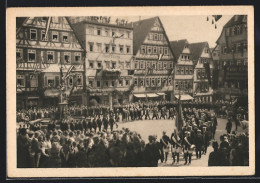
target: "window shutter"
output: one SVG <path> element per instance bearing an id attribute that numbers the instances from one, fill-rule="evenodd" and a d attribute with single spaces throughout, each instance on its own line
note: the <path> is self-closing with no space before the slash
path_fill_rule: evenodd
<path id="1" fill-rule="evenodd" d="M 45 75 L 44 80 L 44 85 L 47 86 L 47 77 Z"/>

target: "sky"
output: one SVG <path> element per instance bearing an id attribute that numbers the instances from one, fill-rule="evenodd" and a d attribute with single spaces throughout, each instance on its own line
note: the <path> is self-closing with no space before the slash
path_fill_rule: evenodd
<path id="1" fill-rule="evenodd" d="M 222 16 L 222 18 L 217 21 L 216 26 L 217 24 L 217 29 L 215 29 L 215 24 L 212 24 L 212 16 L 208 16 L 209 17 L 209 21 L 207 21 L 207 16 L 204 15 L 186 16 L 181 15 L 183 16 L 159 16 L 161 20 L 167 35 L 170 41 L 178 40 L 183 39 L 187 39 L 189 43 L 202 42 L 208 41 L 210 47 L 213 48 L 215 47 L 216 43 L 215 43 L 219 37 L 221 33 L 223 26 L 231 19 L 233 15 L 226 15 Z M 121 17 L 128 20 L 128 22 L 137 21 L 141 18 L 141 20 L 146 19 L 151 17 Z M 111 17 L 111 21 L 115 21 Z"/>

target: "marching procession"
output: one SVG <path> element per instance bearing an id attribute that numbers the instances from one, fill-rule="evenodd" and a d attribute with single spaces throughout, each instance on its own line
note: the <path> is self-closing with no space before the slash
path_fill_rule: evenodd
<path id="1" fill-rule="evenodd" d="M 234 164 L 244 165 L 246 161 L 246 148 L 242 148 L 243 151 L 237 150 L 247 145 L 248 136 L 244 134 L 237 136 L 235 131 L 231 132 L 229 124 L 236 120 L 229 115 L 233 112 L 225 110 L 225 115 L 228 119 L 227 128 L 227 134 L 222 135 L 220 141 L 220 147 L 218 148 L 218 143 L 215 139 L 215 135 L 218 124 L 217 117 L 214 109 L 217 104 L 200 104 L 193 102 L 183 102 L 182 106 L 183 124 L 180 130 L 174 129 L 173 134 L 168 134 L 164 131 L 160 139 L 155 135 L 150 134 L 147 145 L 138 132 L 118 128 L 118 123 L 124 123 L 133 121 L 150 120 L 175 120 L 176 124 L 178 109 L 177 103 L 163 102 L 137 102 L 121 107 L 115 107 L 113 110 L 108 107 L 100 106 L 88 108 L 84 106 L 72 106 L 68 108 L 68 113 L 64 119 L 59 121 L 59 116 L 57 108 L 53 107 L 47 108 L 31 109 L 27 111 L 17 112 L 17 120 L 25 121 L 19 125 L 17 142 L 18 148 L 18 167 L 29 167 L 33 168 L 50 167 L 121 167 L 158 166 L 158 161 L 162 163 L 169 161 L 170 153 L 172 158 L 172 164 L 178 165 L 180 160 L 180 155 L 185 161 L 184 165 L 191 164 L 193 152 L 197 159 L 200 159 L 202 155 L 206 153 L 211 141 L 214 149 L 209 158 L 209 166 L 226 166 Z M 40 123 L 29 123 L 29 121 L 41 118 L 47 118 L 51 119 L 45 129 Z M 239 162 L 235 153 L 244 153 L 245 158 Z M 221 108 L 225 109 L 228 105 L 224 101 Z M 241 112 L 240 116 L 244 116 Z"/>

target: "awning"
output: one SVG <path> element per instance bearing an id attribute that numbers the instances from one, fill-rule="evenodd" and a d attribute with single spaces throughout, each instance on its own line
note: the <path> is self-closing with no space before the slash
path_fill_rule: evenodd
<path id="1" fill-rule="evenodd" d="M 163 96 L 167 94 L 164 93 L 155 93 L 158 95 Z"/>
<path id="2" fill-rule="evenodd" d="M 48 97 L 58 97 L 60 95 L 60 91 L 57 89 L 46 89 L 44 93 L 45 96 Z"/>
<path id="3" fill-rule="evenodd" d="M 145 98 L 147 96 L 144 94 L 134 94 L 135 97 L 140 98 Z"/>
<path id="4" fill-rule="evenodd" d="M 147 94 L 148 97 L 157 97 L 160 96 L 154 93 Z"/>
<path id="5" fill-rule="evenodd" d="M 193 100 L 194 98 L 189 95 L 180 95 L 181 99 L 180 97 L 180 100 Z M 176 98 L 179 99 L 179 95 L 175 95 Z"/>

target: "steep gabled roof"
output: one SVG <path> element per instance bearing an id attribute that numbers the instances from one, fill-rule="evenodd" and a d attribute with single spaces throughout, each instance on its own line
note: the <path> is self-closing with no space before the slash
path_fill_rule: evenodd
<path id="1" fill-rule="evenodd" d="M 247 23 L 247 19 L 245 23 L 244 20 L 244 16 L 247 16 L 245 15 L 234 15 L 224 26 L 224 28 L 231 27 L 235 25 L 237 25 Z"/>
<path id="2" fill-rule="evenodd" d="M 235 25 L 243 24 L 247 24 L 247 18 L 245 22 L 244 20 L 244 16 L 247 16 L 245 15 L 235 15 L 224 25 L 220 35 L 216 42 L 218 45 L 219 40 L 224 32 L 224 29 L 230 27 L 234 26 Z"/>
<path id="3" fill-rule="evenodd" d="M 176 59 L 178 59 L 180 55 L 183 51 L 185 44 L 189 43 L 188 42 L 187 39 L 181 39 L 183 40 L 174 41 L 170 41 L 170 45 L 174 55 L 175 55 Z"/>
<path id="4" fill-rule="evenodd" d="M 134 22 L 133 23 L 133 54 L 136 55 L 141 45 L 144 41 L 148 33 L 151 29 L 157 17 L 153 17 L 153 18 L 146 19 Z"/>
<path id="5" fill-rule="evenodd" d="M 24 22 L 27 21 L 28 17 L 17 17 L 16 20 L 16 34 L 19 32 Z"/>
<path id="6" fill-rule="evenodd" d="M 206 42 L 198 42 L 200 43 L 195 43 L 189 44 L 190 52 L 191 50 L 193 60 L 197 61 L 200 57 L 204 48 L 209 44 Z"/>

